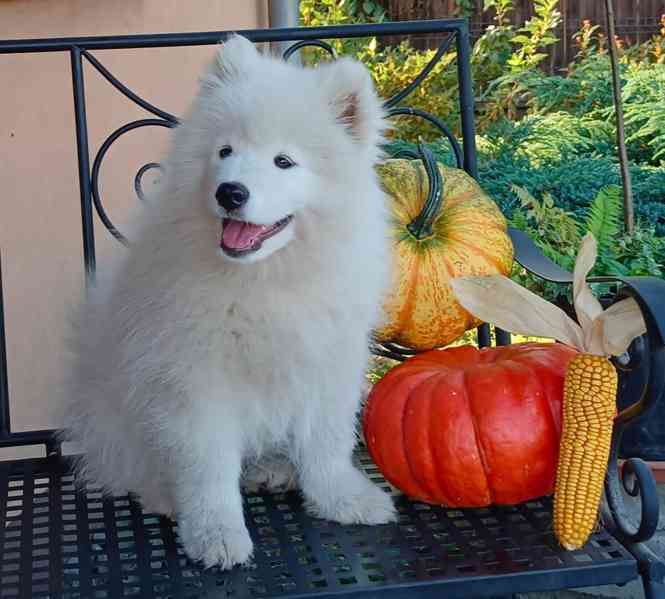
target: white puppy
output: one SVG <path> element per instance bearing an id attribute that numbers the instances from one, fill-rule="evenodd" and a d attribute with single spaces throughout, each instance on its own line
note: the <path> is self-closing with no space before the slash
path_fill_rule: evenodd
<path id="1" fill-rule="evenodd" d="M 249 41 L 236 35 L 222 46 L 187 116 L 176 130 L 159 194 L 136 218 L 131 249 L 110 282 L 101 282 L 90 293 L 76 320 L 76 362 L 68 389 L 67 438 L 82 446 L 81 475 L 112 493 L 135 492 L 148 509 L 176 516 L 183 545 L 191 558 L 226 568 L 249 560 L 253 545 L 244 522 L 239 480 L 246 465 L 261 472 L 261 459 L 287 456 L 311 514 L 345 523 L 382 523 L 395 519 L 391 499 L 352 465 L 356 415 L 368 352 L 368 334 L 377 319 L 389 269 L 387 227 L 383 195 L 373 169 L 379 154 L 384 113 L 366 68 L 346 58 L 311 70 L 259 54 Z M 288 482 L 289 475 L 268 473 L 266 481 Z"/>

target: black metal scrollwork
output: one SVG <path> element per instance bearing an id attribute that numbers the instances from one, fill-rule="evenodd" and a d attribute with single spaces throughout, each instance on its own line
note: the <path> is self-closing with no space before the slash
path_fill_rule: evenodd
<path id="1" fill-rule="evenodd" d="M 178 119 L 173 115 L 156 107 L 139 96 L 115 78 L 89 51 L 85 50 L 81 53 L 89 62 L 105 79 L 130 100 L 156 116 L 174 125 L 178 124 Z"/>
<path id="2" fill-rule="evenodd" d="M 619 465 L 618 456 L 621 438 L 625 425 L 617 423 L 614 429 L 611 450 L 611 454 L 605 484 L 605 494 L 612 527 L 621 536 L 623 540 L 631 544 L 644 542 L 652 538 L 657 529 L 659 517 L 659 503 L 656 483 L 648 464 L 639 458 L 630 458 L 624 462 L 623 467 Z M 626 504 L 625 496 L 639 499 L 639 514 L 636 519 L 636 523 L 631 522 L 630 513 Z"/>
<path id="3" fill-rule="evenodd" d="M 659 517 L 659 503 L 656 483 L 650 468 L 641 458 L 629 458 L 621 465 L 619 461 L 622 436 L 627 426 L 650 411 L 665 391 L 665 353 L 657 327 L 645 306 L 641 305 L 647 328 L 647 333 L 633 342 L 628 352 L 628 360 L 614 360 L 620 376 L 620 398 L 636 398 L 630 405 L 624 406 L 616 417 L 605 484 L 606 504 L 603 515 L 607 525 L 628 545 L 637 545 L 652 538 L 657 529 Z M 641 301 L 639 295 L 624 287 L 617 300 L 633 295 L 637 301 Z M 628 506 L 630 499 L 638 500 L 631 502 L 633 509 Z"/>
<path id="4" fill-rule="evenodd" d="M 435 54 L 429 62 L 407 87 L 400 91 L 384 102 L 384 108 L 390 108 L 395 106 L 413 92 L 426 78 L 440 61 L 449 49 L 454 39 L 454 35 L 449 34 L 440 45 Z"/>
<path id="5" fill-rule="evenodd" d="M 143 191 L 142 183 L 142 179 L 146 172 L 150 170 L 162 170 L 161 163 L 151 162 L 142 166 L 137 172 L 134 179 L 134 186 L 135 192 L 137 196 L 141 201 L 145 201 L 146 197 Z"/>
<path id="6" fill-rule="evenodd" d="M 297 51 L 306 47 L 315 47 L 323 49 L 334 59 L 338 58 L 336 52 L 333 46 L 322 40 L 306 40 L 297 42 L 288 47 L 282 54 L 282 59 L 287 62 L 291 56 Z"/>
<path id="7" fill-rule="evenodd" d="M 127 245 L 127 240 L 117 229 L 111 221 L 106 213 L 101 201 L 99 191 L 99 174 L 102 163 L 111 145 L 124 134 L 135 129 L 148 126 L 158 126 L 171 128 L 175 125 L 168 121 L 161 119 L 141 119 L 122 126 L 109 135 L 100 147 L 93 162 L 91 178 L 92 184 L 92 197 L 93 203 L 100 219 L 109 232 L 120 242 Z M 135 177 L 135 189 L 139 198 L 143 200 L 145 196 L 141 186 L 141 178 L 145 172 L 151 168 L 159 167 L 159 163 L 148 163 L 140 168 Z"/>
<path id="8" fill-rule="evenodd" d="M 112 144 L 125 134 L 136 129 L 151 126 L 174 128 L 178 123 L 178 119 L 173 115 L 160 109 L 147 101 L 131 90 L 121 82 L 93 55 L 87 51 L 82 51 L 81 54 L 106 80 L 131 101 L 157 117 L 141 119 L 125 124 L 114 131 L 104 140 L 97 152 L 93 161 L 91 172 L 91 188 L 93 205 L 103 225 L 117 240 L 127 246 L 128 242 L 124 235 L 118 230 L 109 217 L 102 203 L 99 188 L 99 179 L 101 166 Z M 139 199 L 144 200 L 145 196 L 142 187 L 142 177 L 150 169 L 161 168 L 158 163 L 151 162 L 142 166 L 138 171 L 134 179 L 134 187 Z"/>

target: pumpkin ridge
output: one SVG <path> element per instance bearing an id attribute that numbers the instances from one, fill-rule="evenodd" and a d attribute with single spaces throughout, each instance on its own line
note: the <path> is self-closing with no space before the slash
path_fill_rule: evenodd
<path id="1" fill-rule="evenodd" d="M 549 422 L 551 425 L 553 430 L 557 433 L 559 432 L 553 410 L 553 406 L 545 387 L 542 383 L 542 380 L 533 364 L 529 361 L 524 361 L 519 363 L 523 366 L 526 366 L 533 375 L 535 380 L 538 380 L 542 393 L 542 401 L 546 404 L 547 408 L 546 411 L 549 417 Z"/>
<path id="2" fill-rule="evenodd" d="M 415 390 L 432 377 L 427 377 L 412 389 L 404 404 L 404 408 L 402 411 L 402 424 L 401 428 L 402 432 L 402 447 L 408 447 L 406 435 L 406 416 L 409 410 L 409 405 L 413 400 Z M 411 478 L 422 494 L 423 499 L 427 501 L 432 501 L 431 496 L 427 489 L 424 489 L 420 481 L 416 476 L 416 472 L 414 468 L 408 451 L 404 451 L 404 456 L 406 459 L 406 464 L 409 468 L 409 473 L 411 474 Z M 436 376 L 434 373 L 432 376 Z"/>
<path id="3" fill-rule="evenodd" d="M 466 369 L 462 371 L 463 384 L 461 387 L 468 410 L 471 417 L 470 419 L 472 424 L 475 439 L 478 449 L 478 453 L 483 467 L 482 470 L 489 496 L 491 505 L 495 503 L 494 491 L 491 486 L 490 481 L 488 476 L 489 466 L 483 445 L 482 444 L 476 422 L 476 415 L 469 394 L 467 371 Z"/>
<path id="4" fill-rule="evenodd" d="M 541 402 L 545 403 L 547 407 L 546 412 L 548 415 L 548 420 L 555 432 L 559 432 L 557 427 L 552 405 L 548 395 L 545 391 L 544 385 L 535 364 L 529 359 L 528 351 L 525 351 L 523 356 L 518 355 L 514 357 L 506 359 L 505 363 L 512 366 L 517 369 L 526 368 L 533 377 L 533 380 L 538 381 L 539 387 L 542 393 L 542 398 Z"/>
<path id="5" fill-rule="evenodd" d="M 443 265 L 444 265 L 448 274 L 450 278 L 454 278 L 456 275 L 454 271 L 453 267 L 449 260 L 448 256 L 444 255 L 441 256 L 441 257 Z"/>
<path id="6" fill-rule="evenodd" d="M 504 272 L 503 266 L 499 260 L 471 243 L 467 243 L 466 248 L 477 256 L 483 259 L 490 265 L 495 268 L 499 272 Z M 450 236 L 450 240 L 455 240 L 454 234 Z"/>
<path id="7" fill-rule="evenodd" d="M 455 496 L 449 492 L 449 488 L 444 475 L 439 465 L 439 462 L 433 441 L 434 435 L 431 434 L 430 427 L 427 428 L 428 439 L 428 444 L 432 458 L 434 477 L 439 488 L 439 492 L 444 501 L 444 503 L 452 505 L 454 502 L 449 500 Z M 441 374 L 447 379 L 449 373 L 445 371 Z M 432 426 L 432 420 L 430 420 L 430 426 Z M 430 397 L 430 403 L 432 401 Z"/>
<path id="8" fill-rule="evenodd" d="M 425 477 L 422 483 L 415 476 L 415 472 L 423 470 L 422 466 L 419 468 L 412 469 L 413 478 L 425 489 L 430 497 L 434 497 L 442 495 L 442 490 L 438 476 L 434 476 L 434 480 L 432 484 L 426 479 L 429 477 Z M 430 413 L 432 410 L 432 394 L 436 386 L 436 382 L 431 379 L 438 379 L 443 373 L 437 373 L 425 380 L 432 383 L 432 388 L 428 389 L 429 393 L 418 400 L 425 405 L 419 405 L 417 409 Z M 436 475 L 436 462 L 435 455 L 433 451 L 432 437 L 429 425 L 421 428 L 421 434 L 424 434 L 426 439 L 424 446 L 430 454 L 427 461 L 432 463 L 432 472 Z M 408 399 L 404 410 L 408 409 L 409 402 Z M 411 467 L 410 461 L 408 466 Z M 407 430 L 405 425 L 404 430 Z"/>
<path id="9" fill-rule="evenodd" d="M 405 424 L 407 416 L 409 404 L 413 401 L 414 393 L 420 386 L 432 377 L 427 377 L 412 389 L 404 405 L 401 416 L 402 447 L 407 447 L 406 428 Z M 406 450 L 404 453 L 406 463 L 408 467 L 412 480 L 417 488 L 421 491 L 423 500 L 433 502 L 431 495 L 423 486 L 420 480 L 416 475 L 416 471 L 410 458 L 410 453 Z M 434 372 L 431 376 L 435 376 Z"/>
<path id="10" fill-rule="evenodd" d="M 426 375 L 416 386 L 417 387 L 433 375 L 430 365 L 424 368 L 420 367 L 406 371 L 395 368 L 376 384 L 368 405 L 372 405 L 367 422 L 371 430 L 377 425 L 371 419 L 380 419 L 382 412 L 391 411 L 390 396 L 385 396 L 385 389 L 396 386 L 404 379 L 421 374 Z M 375 463 L 380 469 L 387 481 L 395 487 L 400 488 L 401 477 L 392 475 L 395 474 L 388 469 L 383 470 L 382 465 L 390 463 L 390 452 L 386 452 L 383 443 L 371 443 L 371 437 L 368 441 L 368 448 Z M 409 490 L 408 495 L 421 497 L 427 501 L 432 501 L 428 494 L 424 492 L 421 486 L 415 478 L 410 476 L 415 493 Z M 412 472 L 411 465 L 408 463 L 404 443 L 396 444 L 403 461 L 410 473 Z M 399 429 L 404 439 L 404 422 L 405 418 L 404 409 L 397 411 L 400 422 Z"/>
<path id="11" fill-rule="evenodd" d="M 408 290 L 403 300 L 401 308 L 397 314 L 395 320 L 397 324 L 396 329 L 400 331 L 407 331 L 411 328 L 414 312 L 414 308 L 416 301 L 416 295 L 417 285 L 420 274 L 421 262 L 420 257 L 416 256 L 413 262 L 411 273 L 409 273 L 410 281 L 407 288 Z"/>
<path id="12" fill-rule="evenodd" d="M 492 256 L 484 250 L 471 243 L 468 242 L 452 233 L 448 233 L 448 239 L 451 241 L 455 241 L 459 243 L 463 243 L 468 250 L 495 268 L 499 272 L 505 272 L 503 265 L 500 259 L 495 256 Z"/>

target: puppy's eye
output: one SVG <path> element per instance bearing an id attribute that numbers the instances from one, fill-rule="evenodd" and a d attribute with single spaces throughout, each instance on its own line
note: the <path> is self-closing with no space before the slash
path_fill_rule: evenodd
<path id="1" fill-rule="evenodd" d="M 293 167 L 296 163 L 288 156 L 284 154 L 278 154 L 274 159 L 274 163 L 278 168 L 283 169 L 287 169 Z"/>
<path id="2" fill-rule="evenodd" d="M 222 147 L 219 151 L 219 156 L 222 160 L 232 154 L 232 147 L 227 145 Z"/>

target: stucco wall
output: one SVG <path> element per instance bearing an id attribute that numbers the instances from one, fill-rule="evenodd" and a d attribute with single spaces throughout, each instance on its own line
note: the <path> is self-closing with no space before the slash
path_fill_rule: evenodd
<path id="1" fill-rule="evenodd" d="M 2 252 L 10 379 L 14 430 L 55 426 L 49 393 L 58 378 L 62 354 L 63 323 L 68 306 L 80 293 L 83 285 L 79 198 L 69 56 L 65 52 L 39 55 L 0 55 L 0 248 Z M 266 0 L 187 0 L 1 0 L 0 5 L 0 39 L 240 29 L 267 26 Z M 213 51 L 210 47 L 96 52 L 96 56 L 124 83 L 151 102 L 175 114 L 181 113 L 192 96 L 200 70 Z M 136 200 L 132 189 L 133 175 L 141 164 L 159 158 L 168 134 L 167 129 L 144 129 L 129 134 L 112 148 L 101 176 L 102 196 L 110 216 L 121 226 L 127 206 Z M 91 154 L 111 131 L 128 121 L 149 115 L 126 100 L 88 66 L 85 75 Z M 122 249 L 96 221 L 99 268 Z"/>

